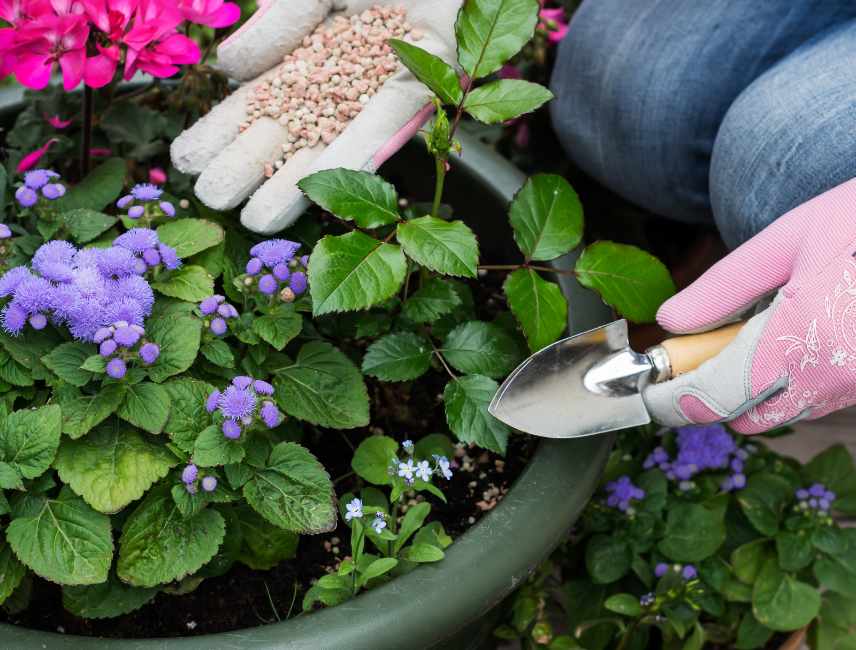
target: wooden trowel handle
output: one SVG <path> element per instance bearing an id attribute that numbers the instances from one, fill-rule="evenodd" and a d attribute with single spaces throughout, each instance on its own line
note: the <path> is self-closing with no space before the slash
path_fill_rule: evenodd
<path id="1" fill-rule="evenodd" d="M 671 372 L 657 379 L 662 382 L 693 370 L 709 359 L 715 356 L 733 340 L 745 324 L 745 320 L 708 332 L 683 336 L 665 340 L 659 345 L 648 351 L 649 355 L 662 354 L 663 350 L 668 358 Z"/>

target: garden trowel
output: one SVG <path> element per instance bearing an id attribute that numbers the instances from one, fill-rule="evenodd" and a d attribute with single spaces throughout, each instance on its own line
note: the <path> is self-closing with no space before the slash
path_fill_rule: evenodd
<path id="1" fill-rule="evenodd" d="M 516 368 L 497 391 L 488 409 L 493 416 L 517 430 L 546 438 L 570 438 L 587 436 L 650 423 L 651 419 L 642 397 L 642 390 L 650 383 L 662 382 L 694 369 L 717 354 L 734 338 L 745 323 L 736 323 L 715 331 L 669 339 L 643 353 L 635 352 L 629 345 L 627 321 L 620 320 L 558 341 L 537 352 Z"/>

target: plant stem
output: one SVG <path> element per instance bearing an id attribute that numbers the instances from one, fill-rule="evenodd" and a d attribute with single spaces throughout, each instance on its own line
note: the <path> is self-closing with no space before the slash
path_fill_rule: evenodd
<path id="1" fill-rule="evenodd" d="M 543 266 L 527 264 L 508 264 L 506 265 L 479 265 L 477 269 L 488 271 L 513 271 L 521 269 L 531 269 L 537 271 L 559 275 L 576 275 L 576 271 L 573 269 L 559 269 Z"/>
<path id="2" fill-rule="evenodd" d="M 81 160 L 81 178 L 85 177 L 89 172 L 91 164 L 91 152 L 93 121 L 94 105 L 94 94 L 92 88 L 84 86 L 83 109 L 83 126 Z"/>
<path id="3" fill-rule="evenodd" d="M 435 168 L 436 174 L 435 189 L 431 216 L 436 218 L 438 215 L 443 193 L 446 173 L 446 159 L 439 156 L 435 156 Z"/>

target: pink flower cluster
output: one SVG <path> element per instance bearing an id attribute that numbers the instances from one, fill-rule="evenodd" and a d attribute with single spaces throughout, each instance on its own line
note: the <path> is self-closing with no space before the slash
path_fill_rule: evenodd
<path id="1" fill-rule="evenodd" d="M 93 88 L 103 87 L 113 79 L 120 64 L 124 65 L 123 76 L 128 80 L 139 70 L 161 79 L 177 74 L 179 65 L 197 63 L 201 56 L 199 47 L 193 40 L 177 31 L 185 20 L 215 28 L 230 26 L 240 18 L 240 8 L 236 4 L 222 0 L 0 0 L 0 17 L 12 26 L 0 30 L 0 77 L 13 73 L 20 83 L 30 88 L 41 89 L 48 85 L 56 64 L 61 69 L 65 90 L 71 90 L 82 82 Z"/>

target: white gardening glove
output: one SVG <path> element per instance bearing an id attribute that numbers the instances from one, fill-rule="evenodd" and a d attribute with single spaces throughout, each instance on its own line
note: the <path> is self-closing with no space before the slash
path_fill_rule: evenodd
<path id="1" fill-rule="evenodd" d="M 248 82 L 177 138 L 170 147 L 173 164 L 179 171 L 200 176 L 194 189 L 199 199 L 214 210 L 233 209 L 252 194 L 241 214 L 241 221 L 248 229 L 264 234 L 277 232 L 294 222 L 308 204 L 296 184 L 301 178 L 320 170 L 342 167 L 373 172 L 415 134 L 431 114 L 430 93 L 403 65 L 389 78 L 339 136 L 329 144 L 322 143 L 299 151 L 269 178 L 265 178 L 265 164 L 280 157 L 287 130 L 278 120 L 263 115 L 242 133 L 238 126 L 247 120 L 246 97 L 259 80 L 272 76 L 273 71 L 320 23 L 339 10 L 349 16 L 379 4 L 405 8 L 412 30 L 422 32 L 417 45 L 451 63 L 456 60 L 454 24 L 462 0 L 270 0 L 234 35 L 218 47 L 218 60 L 227 75 Z"/>

